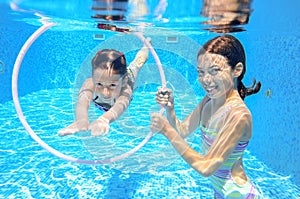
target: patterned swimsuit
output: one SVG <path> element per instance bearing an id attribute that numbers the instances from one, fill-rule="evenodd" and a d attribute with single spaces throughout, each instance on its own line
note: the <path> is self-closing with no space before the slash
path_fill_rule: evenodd
<path id="1" fill-rule="evenodd" d="M 220 168 L 212 175 L 209 178 L 212 184 L 215 194 L 215 198 L 220 199 L 226 198 L 247 199 L 253 199 L 262 198 L 261 196 L 249 178 L 246 183 L 242 185 L 237 184 L 234 180 L 231 174 L 231 169 L 235 162 L 242 158 L 244 151 L 248 144 L 248 141 L 244 142 L 239 142 L 238 144 L 228 158 Z M 201 131 L 202 151 L 203 153 L 207 153 L 217 136 L 218 132 L 214 130 L 203 127 L 201 123 L 200 127 Z"/>

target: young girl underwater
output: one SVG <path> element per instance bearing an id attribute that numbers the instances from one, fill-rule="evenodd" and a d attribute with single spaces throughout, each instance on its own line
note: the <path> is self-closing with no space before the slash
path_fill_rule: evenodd
<path id="1" fill-rule="evenodd" d="M 76 118 L 74 122 L 65 128 L 59 131 L 59 135 L 63 136 L 76 133 L 80 131 L 85 131 L 90 130 L 92 136 L 97 136 L 108 133 L 110 128 L 110 123 L 114 121 L 121 116 L 123 112 L 127 109 L 131 101 L 133 93 L 133 87 L 140 70 L 148 58 L 149 51 L 146 43 L 144 45 L 135 57 L 135 58 L 127 68 L 126 60 L 124 54 L 116 50 L 110 49 L 105 49 L 98 51 L 92 60 L 92 77 L 85 80 L 79 92 L 77 105 L 76 106 Z M 95 106 L 99 109 L 104 112 L 98 119 L 90 123 L 89 121 L 88 110 L 91 103 L 96 105 Z M 151 38 L 147 38 L 145 42 L 150 42 Z"/>
<path id="2" fill-rule="evenodd" d="M 250 88 L 246 88 L 242 82 L 246 70 L 245 55 L 244 49 L 241 43 L 234 37 L 230 35 L 225 35 L 214 38 L 206 43 L 200 50 L 197 57 L 198 63 L 198 79 L 206 95 L 191 114 L 182 121 L 179 121 L 174 110 L 174 96 L 171 89 L 159 89 L 156 98 L 157 103 L 165 107 L 166 109 L 167 118 L 158 113 L 152 113 L 151 122 L 151 127 L 152 131 L 161 133 L 171 142 L 173 146 L 185 161 L 201 175 L 209 178 L 213 186 L 215 198 L 263 198 L 246 174 L 243 165 L 243 158 L 244 152 L 252 136 L 252 117 L 250 112 L 243 100 L 245 97 L 258 92 L 261 86 L 260 82 L 256 83 Z M 196 130 L 200 126 L 201 134 L 201 153 L 197 152 L 188 145 L 184 138 Z"/>

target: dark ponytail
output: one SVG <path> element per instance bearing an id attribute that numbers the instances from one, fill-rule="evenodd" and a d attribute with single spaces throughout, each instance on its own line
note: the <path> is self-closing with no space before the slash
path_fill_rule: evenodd
<path id="1" fill-rule="evenodd" d="M 239 93 L 240 97 L 244 100 L 246 96 L 247 96 L 258 93 L 261 87 L 261 82 L 257 82 L 257 84 L 255 79 L 254 78 L 252 86 L 248 88 L 244 86 L 244 85 L 241 80 L 240 82 L 239 80 L 237 88 Z"/>

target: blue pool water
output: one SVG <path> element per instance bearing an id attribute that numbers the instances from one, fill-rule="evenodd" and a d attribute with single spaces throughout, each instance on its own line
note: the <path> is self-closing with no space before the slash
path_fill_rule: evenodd
<path id="1" fill-rule="evenodd" d="M 83 12 L 78 12 L 78 7 L 86 8 L 84 3 L 74 6 L 53 1 L 53 7 L 23 2 L 20 6 L 27 11 L 12 11 L 8 5 L 9 1 L 2 1 L 0 5 L 1 10 L 0 43 L 0 80 L 1 84 L 0 109 L 0 198 L 133 198 L 213 198 L 213 193 L 210 183 L 187 165 L 178 155 L 163 136 L 155 134 L 144 147 L 128 158 L 110 164 L 98 165 L 79 164 L 60 159 L 43 148 L 29 136 L 16 114 L 11 92 L 11 80 L 14 63 L 21 48 L 31 34 L 41 26 L 40 17 L 33 14 L 38 10 L 52 16 L 57 25 L 49 29 L 34 42 L 24 58 L 21 68 L 18 81 L 20 103 L 26 119 L 35 133 L 51 147 L 69 156 L 90 160 L 111 158 L 127 152 L 138 145 L 149 133 L 149 114 L 160 109 L 155 103 L 155 91 L 161 84 L 156 62 L 151 55 L 138 79 L 136 91 L 130 107 L 122 117 L 112 125 L 109 135 L 102 137 L 91 137 L 87 131 L 72 136 L 60 137 L 56 132 L 69 124 L 74 118 L 74 107 L 77 92 L 84 78 L 90 74 L 89 62 L 96 50 L 105 47 L 117 47 L 124 52 L 128 61 L 132 60 L 135 54 L 142 44 L 135 36 L 98 30 L 90 19 L 90 14 L 85 8 Z M 253 77 L 263 82 L 261 92 L 245 100 L 253 115 L 253 137 L 244 158 L 244 165 L 248 175 L 266 198 L 276 198 L 281 199 L 300 198 L 300 146 L 299 95 L 300 31 L 298 26 L 300 19 L 297 9 L 300 5 L 298 1 L 283 4 L 278 0 L 269 5 L 265 2 L 253 2 L 253 12 L 244 32 L 233 33 L 243 42 L 247 55 L 247 69 L 245 83 L 250 85 Z M 175 0 L 166 12 L 165 17 L 171 20 L 167 23 L 155 23 L 145 28 L 145 36 L 150 36 L 154 47 L 161 60 L 169 86 L 175 90 L 176 108 L 180 118 L 184 118 L 204 95 L 197 80 L 195 56 L 201 44 L 218 34 L 202 30 L 198 22 L 204 20 L 199 15 L 200 5 L 195 1 L 190 2 L 193 6 L 189 10 L 186 2 L 181 5 L 187 12 L 179 11 L 175 15 L 176 3 L 182 3 Z M 198 151 L 200 136 L 198 131 L 187 140 Z M 92 106 L 89 111 L 94 119 L 101 113 Z M 95 34 L 105 36 L 105 40 L 95 39 Z M 168 38 L 177 37 L 178 42 L 168 42 Z M 153 8 L 157 1 L 149 1 L 149 8 Z M 70 20 L 70 15 L 75 12 L 74 19 Z M 266 14 L 265 10 L 269 10 L 272 15 Z M 183 18 L 184 14 L 188 14 L 187 18 Z"/>
<path id="2" fill-rule="evenodd" d="M 1 197 L 6 198 L 127 198 L 213 198 L 213 192 L 207 179 L 201 177 L 182 160 L 162 136 L 156 135 L 138 152 L 126 159 L 107 165 L 83 165 L 64 161 L 50 154 L 27 136 L 25 131 L 18 121 L 12 102 L 6 102 L 0 106 L 1 112 L 5 112 L 6 121 L 1 121 L 2 127 L 1 152 L 5 158 L 1 163 Z M 31 93 L 21 98 L 24 114 L 35 132 L 52 147 L 68 155 L 84 159 L 106 159 L 123 153 L 137 145 L 145 136 L 148 132 L 146 126 L 139 125 L 140 122 L 147 126 L 149 120 L 148 115 L 149 110 L 139 106 L 141 100 L 146 107 L 154 106 L 153 100 L 154 92 L 137 92 L 129 110 L 133 112 L 135 108 L 139 113 L 139 121 L 133 121 L 137 117 L 127 112 L 112 128 L 117 130 L 119 125 L 125 130 L 113 131 L 106 137 L 92 137 L 86 133 L 81 133 L 74 136 L 63 137 L 57 136 L 57 131 L 69 123 L 73 117 L 72 106 L 69 99 L 72 98 L 72 91 L 68 89 L 50 89 Z M 281 175 L 253 155 L 250 151 L 246 151 L 244 164 L 247 169 L 247 173 L 264 194 L 266 198 L 295 198 L 299 192 L 299 188 L 292 181 L 290 176 Z M 189 140 L 196 149 L 200 138 L 197 133 Z M 193 103 L 182 107 L 187 112 L 193 108 Z M 178 100 L 183 103 L 189 95 L 184 97 L 184 93 L 178 93 L 182 98 Z M 91 112 L 98 110 L 91 108 Z"/>

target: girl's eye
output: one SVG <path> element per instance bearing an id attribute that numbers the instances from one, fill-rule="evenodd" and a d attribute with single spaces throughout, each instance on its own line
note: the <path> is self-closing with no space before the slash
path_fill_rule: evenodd
<path id="1" fill-rule="evenodd" d="M 198 75 L 199 77 L 203 77 L 204 76 L 204 72 L 202 71 L 198 71 Z"/>
<path id="2" fill-rule="evenodd" d="M 221 69 L 219 68 L 213 68 L 210 70 L 210 74 L 213 75 L 217 75 L 220 70 L 221 72 Z"/>
<path id="3" fill-rule="evenodd" d="M 118 85 L 114 83 L 108 85 L 106 86 L 113 87 L 117 86 Z M 100 83 L 96 83 L 97 86 L 104 86 L 104 84 L 103 84 L 99 82 Z"/>
<path id="4" fill-rule="evenodd" d="M 110 88 L 114 88 L 118 86 L 115 84 L 110 84 Z"/>

